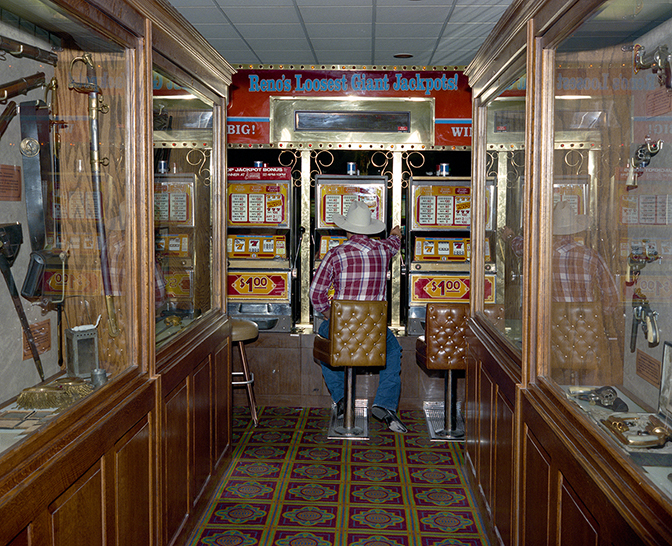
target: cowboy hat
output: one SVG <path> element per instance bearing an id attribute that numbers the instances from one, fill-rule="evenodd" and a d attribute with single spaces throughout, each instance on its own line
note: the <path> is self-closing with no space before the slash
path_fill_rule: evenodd
<path id="1" fill-rule="evenodd" d="M 334 223 L 340 228 L 350 233 L 361 234 L 366 234 L 366 235 L 378 233 L 385 228 L 385 224 L 381 221 L 371 217 L 371 211 L 367 205 L 361 201 L 353 201 L 350 206 L 347 213 L 347 217 L 336 213 L 333 217 Z"/>
<path id="2" fill-rule="evenodd" d="M 553 215 L 553 235 L 566 235 L 578 233 L 587 229 L 590 223 L 589 217 L 583 214 L 577 214 L 569 202 L 560 200 L 554 208 Z"/>

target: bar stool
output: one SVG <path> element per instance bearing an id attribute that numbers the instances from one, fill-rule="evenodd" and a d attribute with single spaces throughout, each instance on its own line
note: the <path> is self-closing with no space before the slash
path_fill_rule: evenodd
<path id="1" fill-rule="evenodd" d="M 457 410 L 457 371 L 466 370 L 467 360 L 465 335 L 470 314 L 468 304 L 452 304 L 428 303 L 426 311 L 425 335 L 417 339 L 416 346 L 416 361 L 428 369 L 438 369 L 445 370 L 445 389 L 443 407 L 438 404 L 426 401 L 423 403 L 431 440 L 463 440 L 465 433 L 463 420 Z"/>
<path id="2" fill-rule="evenodd" d="M 254 374 L 251 374 L 248 363 L 244 343 L 258 338 L 258 326 L 255 322 L 248 320 L 231 318 L 231 338 L 233 343 L 237 343 L 239 348 L 242 365 L 242 371 L 233 371 L 231 376 L 244 378 L 239 381 L 232 381 L 232 387 L 245 386 L 247 390 L 247 395 L 252 419 L 255 427 L 258 425 L 258 419 L 255 396 L 253 388 L 254 380 Z"/>
<path id="3" fill-rule="evenodd" d="M 368 439 L 368 403 L 364 401 L 355 408 L 355 367 L 382 366 L 386 365 L 387 301 L 367 301 L 333 300 L 329 326 L 329 340 L 317 334 L 315 338 L 313 354 L 314 358 L 335 367 L 345 367 L 344 398 L 344 416 L 338 419 L 337 412 L 333 410 L 328 435 L 329 439 Z"/>

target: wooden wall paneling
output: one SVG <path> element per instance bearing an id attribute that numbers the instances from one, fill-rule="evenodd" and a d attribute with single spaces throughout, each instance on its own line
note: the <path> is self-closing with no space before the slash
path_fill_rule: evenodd
<path id="1" fill-rule="evenodd" d="M 596 546 L 600 543 L 597 523 L 594 518 L 569 483 L 564 480 L 561 474 L 560 479 L 558 510 L 558 522 L 557 545 L 562 546 L 574 546 L 578 544 L 588 546 L 592 545 Z"/>
<path id="2" fill-rule="evenodd" d="M 222 459 L 227 454 L 232 442 L 232 414 L 231 410 L 232 406 L 231 365 L 231 344 L 227 341 L 217 351 L 214 356 L 213 383 L 214 424 L 213 459 L 218 466 L 223 463 Z"/>
<path id="3" fill-rule="evenodd" d="M 495 393 L 496 387 L 484 367 L 482 367 L 480 377 L 480 391 L 479 395 L 480 403 L 479 427 L 480 433 L 478 475 L 478 481 L 483 493 L 484 499 L 490 512 L 492 511 L 492 482 L 493 444 L 496 440 L 494 436 L 493 428 L 496 420 L 495 407 L 493 401 Z"/>
<path id="4" fill-rule="evenodd" d="M 7 546 L 30 546 L 31 544 L 29 537 L 28 529 L 24 529 L 12 540 L 8 544 Z"/>
<path id="5" fill-rule="evenodd" d="M 72 484 L 64 493 L 51 503 L 48 509 L 51 517 L 51 530 L 53 534 L 49 543 L 55 546 L 102 546 L 106 544 L 105 535 L 106 521 L 103 477 L 104 473 L 102 459 L 87 472 Z"/>
<path id="6" fill-rule="evenodd" d="M 189 402 L 187 376 L 173 391 L 166 396 L 164 402 L 163 445 L 163 510 L 164 544 L 171 544 L 173 539 L 179 532 L 190 512 L 189 491 Z"/>
<path id="7" fill-rule="evenodd" d="M 193 464 L 193 477 L 190 498 L 192 505 L 196 503 L 208 481 L 213 471 L 212 444 L 212 423 L 213 419 L 212 388 L 212 366 L 210 355 L 195 370 L 193 374 L 193 408 L 191 416 L 193 435 L 191 449 Z"/>
<path id="8" fill-rule="evenodd" d="M 466 379 L 465 423 L 465 442 L 466 458 L 470 465 L 472 474 L 476 477 L 476 470 L 478 467 L 478 449 L 480 433 L 479 425 L 480 419 L 479 411 L 480 407 L 480 401 L 478 395 L 480 391 L 479 382 L 481 361 L 475 358 L 470 358 L 468 361 Z"/>
<path id="9" fill-rule="evenodd" d="M 495 479 L 493 481 L 493 517 L 496 528 L 504 544 L 512 544 L 513 534 L 513 497 L 515 485 L 514 478 L 514 408 L 502 395 L 502 391 L 498 389 L 496 397 L 496 408 L 495 412 L 497 416 L 496 435 L 496 440 L 493 447 L 494 453 L 493 471 Z"/>
<path id="10" fill-rule="evenodd" d="M 524 546 L 541 546 L 553 543 L 550 531 L 551 469 L 550 458 L 530 429 L 525 427 L 524 434 L 522 480 L 523 504 L 522 502 L 521 535 Z"/>
<path id="11" fill-rule="evenodd" d="M 113 452 L 114 475 L 115 479 L 113 491 L 114 501 L 114 527 L 116 531 L 114 541 L 108 543 L 123 546 L 130 544 L 147 545 L 156 544 L 157 538 L 156 519 L 156 510 L 152 494 L 156 487 L 154 461 L 152 455 L 154 451 L 152 414 L 142 418 L 132 429 L 116 442 Z"/>
<path id="12" fill-rule="evenodd" d="M 668 545 L 669 541 L 649 533 L 647 540 L 640 537 L 625 518 L 625 514 L 632 518 L 637 517 L 626 508 L 624 513 L 620 512 L 615 503 L 627 495 L 627 487 L 624 483 L 621 489 L 613 489 L 614 485 L 610 483 L 619 474 L 607 475 L 603 469 L 596 468 L 585 458 L 576 456 L 567 443 L 569 429 L 574 427 L 563 418 L 560 422 L 546 421 L 558 417 L 546 413 L 525 395 L 522 402 L 526 440 L 533 437 L 538 446 L 543 445 L 543 453 L 550 465 L 549 488 L 548 495 L 536 493 L 528 487 L 524 488 L 525 511 L 529 505 L 548 506 L 548 535 L 558 540 L 571 541 L 577 531 L 590 536 L 589 526 L 596 528 L 599 538 L 599 544 L 607 544 L 637 546 L 645 544 Z M 562 489 L 564 484 L 566 491 L 572 491 L 574 495 L 570 502 L 577 506 L 565 505 Z M 525 481 L 536 472 L 529 468 L 525 457 L 522 473 Z M 646 505 L 638 507 L 646 510 Z M 611 472 L 618 472 L 614 467 Z"/>

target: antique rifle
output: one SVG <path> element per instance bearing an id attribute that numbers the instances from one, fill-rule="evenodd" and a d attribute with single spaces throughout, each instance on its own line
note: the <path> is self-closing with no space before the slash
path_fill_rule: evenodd
<path id="1" fill-rule="evenodd" d="M 29 91 L 45 84 L 45 75 L 43 72 L 39 72 L 31 76 L 21 78 L 0 86 L 0 104 L 5 104 L 8 100 L 17 96 L 20 94 L 25 94 Z"/>
<path id="2" fill-rule="evenodd" d="M 17 106 L 14 101 L 10 101 L 0 116 L 0 139 L 2 138 L 12 120 L 16 116 L 17 112 Z"/>
<path id="3" fill-rule="evenodd" d="M 40 62 L 45 62 L 55 66 L 58 59 L 55 53 L 18 41 L 9 38 L 4 36 L 0 36 L 0 49 L 18 58 L 25 57 L 33 59 Z"/>
<path id="4" fill-rule="evenodd" d="M 101 190 L 101 168 L 110 162 L 105 158 L 101 160 L 99 150 L 99 112 L 107 113 L 109 108 L 103 101 L 102 92 L 98 85 L 96 73 L 91 54 L 86 53 L 71 60 L 69 88 L 88 95 L 88 111 L 90 131 L 90 158 L 92 182 L 92 195 L 95 214 L 97 239 L 100 259 L 102 280 L 108 315 L 109 334 L 113 337 L 119 334 L 114 303 L 105 226 L 103 216 L 103 206 Z M 83 63 L 86 68 L 86 82 L 76 82 L 73 75 L 73 70 L 76 63 Z"/>

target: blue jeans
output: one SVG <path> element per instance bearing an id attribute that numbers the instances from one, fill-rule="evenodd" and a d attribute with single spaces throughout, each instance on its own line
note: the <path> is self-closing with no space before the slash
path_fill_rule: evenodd
<path id="1" fill-rule="evenodd" d="M 402 350 L 398 341 L 390 329 L 388 327 L 386 342 L 387 347 L 386 366 L 380 369 L 379 382 L 375 398 L 373 404 L 388 409 L 396 411 L 399 402 L 401 386 L 401 356 Z M 339 402 L 344 396 L 344 378 L 345 372 L 343 368 L 334 368 L 320 361 L 325 382 L 333 400 Z M 319 334 L 326 338 L 329 338 L 329 321 L 325 320 L 319 327 Z"/>

